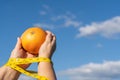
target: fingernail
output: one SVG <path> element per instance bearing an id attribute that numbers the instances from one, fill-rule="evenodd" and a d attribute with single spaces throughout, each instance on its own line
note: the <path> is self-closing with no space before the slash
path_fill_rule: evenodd
<path id="1" fill-rule="evenodd" d="M 17 40 L 19 40 L 19 37 L 17 37 Z"/>

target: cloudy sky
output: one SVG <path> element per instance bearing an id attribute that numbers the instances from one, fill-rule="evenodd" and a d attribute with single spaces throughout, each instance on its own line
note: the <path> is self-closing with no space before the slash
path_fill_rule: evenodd
<path id="1" fill-rule="evenodd" d="M 55 69 L 58 80 L 120 80 L 120 4 L 119 6 L 120 2 L 119 0 L 0 0 L 0 23 L 1 27 L 0 32 L 0 45 L 1 43 L 0 50 L 0 66 L 4 65 L 7 61 L 11 52 L 14 47 L 16 43 L 16 38 L 21 35 L 24 30 L 30 27 L 34 26 L 38 26 L 43 28 L 43 29 L 52 31 L 56 36 L 57 38 L 57 48 L 52 59 L 54 64 L 54 69 Z M 32 78 L 24 75 L 21 75 L 19 79 L 20 80 L 36 80 Z M 29 69 L 36 70 L 37 64 L 32 64 Z"/>

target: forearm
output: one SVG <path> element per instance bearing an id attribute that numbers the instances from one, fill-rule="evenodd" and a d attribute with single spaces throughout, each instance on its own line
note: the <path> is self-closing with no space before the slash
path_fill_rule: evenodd
<path id="1" fill-rule="evenodd" d="M 19 72 L 9 67 L 5 66 L 4 66 L 0 68 L 0 80 L 17 80 L 20 74 Z"/>
<path id="2" fill-rule="evenodd" d="M 53 66 L 50 62 L 40 62 L 38 66 L 38 73 L 40 76 L 44 76 L 48 78 L 48 80 L 57 80 L 56 77 Z"/>

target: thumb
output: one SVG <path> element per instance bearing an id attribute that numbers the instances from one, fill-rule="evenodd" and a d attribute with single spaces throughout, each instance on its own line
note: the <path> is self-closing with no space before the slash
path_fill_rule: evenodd
<path id="1" fill-rule="evenodd" d="M 16 49 L 20 49 L 22 45 L 21 44 L 21 40 L 18 36 L 16 46 L 15 47 Z"/>

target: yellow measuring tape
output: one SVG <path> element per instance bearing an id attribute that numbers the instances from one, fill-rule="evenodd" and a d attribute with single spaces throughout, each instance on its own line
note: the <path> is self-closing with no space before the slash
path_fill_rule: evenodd
<path id="1" fill-rule="evenodd" d="M 18 65 L 22 64 L 26 64 L 38 62 L 50 62 L 52 61 L 48 58 L 39 57 L 37 58 L 10 58 L 9 61 L 4 65 L 7 66 L 8 66 L 24 74 L 28 76 L 30 76 L 39 80 L 49 80 L 47 78 L 43 76 L 39 76 L 35 71 L 31 71 L 25 70 L 18 66 Z"/>

